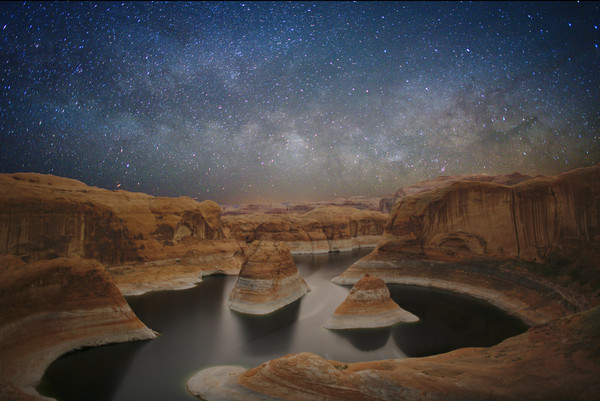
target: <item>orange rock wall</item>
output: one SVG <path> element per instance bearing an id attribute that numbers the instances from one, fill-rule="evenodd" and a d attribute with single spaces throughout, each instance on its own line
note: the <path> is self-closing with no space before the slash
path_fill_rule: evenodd
<path id="1" fill-rule="evenodd" d="M 516 258 L 529 261 L 542 262 L 557 254 L 567 257 L 577 256 L 581 250 L 600 255 L 600 166 L 576 170 L 553 177 L 540 177 L 510 186 L 494 183 L 457 181 L 446 186 L 402 197 L 394 206 L 390 214 L 390 220 L 378 250 L 381 254 L 394 253 L 409 256 L 424 255 L 445 260 L 455 260 L 474 255 L 503 259 Z"/>
<path id="2" fill-rule="evenodd" d="M 14 255 L 0 257 L 0 365 L 0 399 L 36 399 L 35 389 L 45 369 L 54 359 L 74 349 L 110 343 L 154 338 L 155 334 L 137 318 L 101 264 L 94 260 L 78 258 L 59 258 L 26 264 Z"/>
<path id="3" fill-rule="evenodd" d="M 186 238 L 201 239 L 220 239 L 224 238 L 220 217 L 220 207 L 211 200 L 199 203 L 189 198 L 167 198 L 153 197 L 145 194 L 120 191 L 110 191 L 88 186 L 75 180 L 31 173 L 18 174 L 0 175 L 0 253 L 13 254 L 30 261 L 75 255 L 96 259 L 103 263 L 114 265 L 129 262 L 140 262 L 165 258 L 168 253 L 176 254 L 177 245 Z"/>
<path id="4" fill-rule="evenodd" d="M 224 216 L 223 221 L 227 232 L 231 237 L 243 242 L 249 243 L 255 240 L 280 241 L 286 241 L 292 253 L 315 253 L 342 250 L 348 250 L 361 247 L 375 246 L 378 241 L 387 221 L 387 215 L 379 212 L 355 209 L 350 207 L 328 206 L 321 206 L 303 214 L 283 214 L 279 215 L 263 214 L 256 214 L 229 216 Z"/>

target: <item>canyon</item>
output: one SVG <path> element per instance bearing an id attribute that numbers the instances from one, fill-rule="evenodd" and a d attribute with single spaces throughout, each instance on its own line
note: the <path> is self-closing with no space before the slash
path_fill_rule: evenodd
<path id="1" fill-rule="evenodd" d="M 299 207 L 239 207 L 226 213 L 213 201 L 198 202 L 186 197 L 165 198 L 136 193 L 100 189 L 66 178 L 30 173 L 0 174 L 0 262 L 2 267 L 0 341 L 3 399 L 40 399 L 34 388 L 48 363 L 72 349 L 111 342 L 150 339 L 157 335 L 135 317 L 122 295 L 191 287 L 210 274 L 238 275 L 262 242 L 275 255 L 332 252 L 374 247 L 373 251 L 332 280 L 339 285 L 354 285 L 367 274 L 387 282 L 445 289 L 482 299 L 500 307 L 533 327 L 526 333 L 489 348 L 462 349 L 433 357 L 348 364 L 305 353 L 287 355 L 249 370 L 220 367 L 198 373 L 187 385 L 194 394 L 217 394 L 226 388 L 262 399 L 387 399 L 399 393 L 413 399 L 523 399 L 558 399 L 566 394 L 589 400 L 598 386 L 591 379 L 600 375 L 597 347 L 600 331 L 597 326 L 600 285 L 597 262 L 600 258 L 600 165 L 571 171 L 553 177 L 524 175 L 443 177 L 400 189 L 389 199 L 359 201 L 360 209 L 349 207 L 345 201 Z M 533 395 L 525 386 L 545 389 Z M 374 209 L 389 210 L 389 216 Z"/>
<path id="2" fill-rule="evenodd" d="M 600 360 L 597 343 L 600 338 L 599 312 L 600 277 L 597 264 L 600 257 L 600 166 L 578 169 L 555 176 L 530 178 L 516 174 L 510 179 L 462 180 L 458 177 L 426 182 L 400 194 L 393 206 L 384 232 L 375 250 L 355 263 L 332 281 L 338 284 L 354 284 L 366 274 L 376 276 L 388 282 L 446 289 L 483 299 L 508 311 L 532 326 L 528 331 L 490 348 L 467 348 L 431 357 L 350 364 L 328 360 L 310 353 L 293 354 L 269 361 L 250 370 L 224 366 L 200 370 L 188 383 L 189 391 L 209 401 L 220 399 L 218 393 L 242 394 L 249 399 L 311 400 L 316 399 L 375 400 L 404 398 L 426 400 L 595 399 L 599 390 Z"/>

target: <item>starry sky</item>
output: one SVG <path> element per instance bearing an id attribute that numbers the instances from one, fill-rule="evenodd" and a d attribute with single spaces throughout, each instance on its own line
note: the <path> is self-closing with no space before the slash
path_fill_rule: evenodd
<path id="1" fill-rule="evenodd" d="M 14 2 L 0 4 L 0 172 L 39 172 L 74 178 L 91 185 L 168 196 L 184 195 L 225 204 L 320 200 L 356 195 L 381 196 L 395 192 L 401 186 L 441 175 L 488 173 L 552 174 L 600 162 L 600 3 L 480 2 L 473 3 L 381 2 Z"/>

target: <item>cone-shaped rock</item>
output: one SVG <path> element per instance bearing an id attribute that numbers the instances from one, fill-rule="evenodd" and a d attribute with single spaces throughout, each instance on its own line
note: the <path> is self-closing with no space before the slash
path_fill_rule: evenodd
<path id="1" fill-rule="evenodd" d="M 247 250 L 245 260 L 235 285 L 229 297 L 228 308 L 243 313 L 259 315 L 267 314 L 297 300 L 309 291 L 309 287 L 299 274 L 287 245 L 283 242 L 254 241 Z"/>
<path id="2" fill-rule="evenodd" d="M 389 291 L 384 281 L 376 277 L 372 277 L 367 274 L 353 286 L 353 287 L 344 302 L 336 309 L 334 313 L 323 326 L 328 329 L 347 329 L 370 328 L 387 327 L 402 322 L 415 322 L 420 319 L 411 313 L 403 309 L 391 299 Z"/>

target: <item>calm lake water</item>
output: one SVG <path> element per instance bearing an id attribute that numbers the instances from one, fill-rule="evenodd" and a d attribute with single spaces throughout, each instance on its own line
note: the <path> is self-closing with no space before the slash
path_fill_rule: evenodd
<path id="1" fill-rule="evenodd" d="M 133 310 L 147 326 L 162 334 L 155 340 L 97 347 L 71 353 L 55 361 L 47 370 L 38 389 L 41 394 L 63 401 L 130 401 L 134 400 L 157 401 L 196 400 L 185 389 L 186 381 L 198 370 L 215 365 L 239 365 L 249 368 L 290 353 L 309 351 L 333 360 L 351 362 L 432 355 L 467 346 L 490 346 L 525 330 L 526 326 L 491 305 L 463 296 L 437 290 L 399 285 L 388 285 L 393 298 L 400 306 L 420 317 L 420 322 L 398 325 L 390 329 L 346 331 L 329 331 L 321 327 L 347 295 L 351 288 L 333 284 L 329 280 L 342 272 L 356 260 L 369 252 L 364 251 L 294 257 L 299 271 L 312 290 L 300 300 L 268 316 L 249 316 L 230 311 L 225 304 L 237 277 L 230 276 L 207 277 L 196 287 L 188 290 L 157 292 L 127 298 Z"/>

